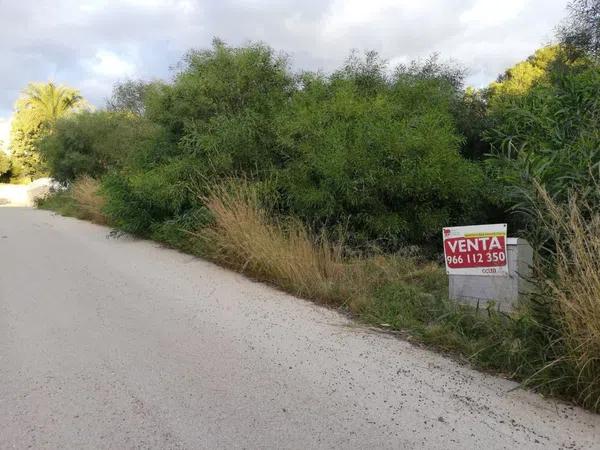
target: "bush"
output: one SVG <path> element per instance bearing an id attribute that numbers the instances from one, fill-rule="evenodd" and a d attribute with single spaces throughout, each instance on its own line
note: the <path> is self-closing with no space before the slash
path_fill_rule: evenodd
<path id="1" fill-rule="evenodd" d="M 0 182 L 7 183 L 10 179 L 10 174 L 12 167 L 12 163 L 10 157 L 3 152 L 0 147 Z"/>
<path id="2" fill-rule="evenodd" d="M 255 44 L 240 48 L 231 48 L 216 40 L 210 50 L 189 52 L 180 65 L 180 70 L 171 85 L 155 83 L 143 86 L 144 115 L 165 130 L 166 141 L 156 145 L 139 146 L 119 171 L 111 173 L 104 183 L 108 198 L 107 212 L 115 224 L 129 232 L 153 236 L 177 245 L 187 241 L 184 231 L 192 229 L 205 221 L 204 212 L 195 192 L 218 179 L 236 174 L 258 177 L 266 176 L 279 162 L 280 158 L 274 128 L 274 119 L 286 103 L 293 85 L 293 78 L 288 74 L 286 58 L 276 56 L 271 48 Z"/>
<path id="3" fill-rule="evenodd" d="M 464 159 L 459 152 L 463 139 L 457 131 L 451 110 L 457 92 L 444 76 L 401 71 L 389 79 L 384 65 L 372 54 L 363 63 L 352 61 L 345 68 L 329 77 L 304 75 L 301 88 L 294 96 L 291 105 L 279 119 L 279 132 L 288 161 L 279 179 L 283 209 L 318 227 L 329 225 L 347 226 L 354 244 L 377 240 L 392 249 L 403 243 L 427 243 L 444 225 L 466 223 L 477 218 L 485 195 L 484 174 L 479 166 Z"/>
<path id="4" fill-rule="evenodd" d="M 23 168 L 18 160 L 0 150 L 0 183 L 5 183 L 22 184 L 29 183 L 31 180 L 25 173 Z"/>
<path id="5" fill-rule="evenodd" d="M 173 158 L 165 160 L 151 168 L 134 170 L 130 168 L 128 172 L 112 173 L 103 179 L 103 191 L 106 195 L 105 211 L 112 223 L 122 230 L 135 234 L 151 237 L 174 246 L 187 246 L 189 237 L 187 232 L 195 230 L 202 224 L 206 223 L 206 213 L 196 194 L 199 177 L 196 167 L 197 161 L 195 158 Z"/>
<path id="6" fill-rule="evenodd" d="M 487 162 L 496 180 L 505 187 L 504 201 L 507 206 L 515 205 L 521 209 L 531 209 L 535 193 L 534 180 L 538 180 L 555 200 L 566 204 L 570 190 L 575 189 L 592 204 L 600 204 L 600 193 L 595 182 L 600 164 L 600 102 L 597 94 L 600 90 L 600 72 L 596 66 L 586 68 L 576 67 L 566 71 L 557 71 L 552 74 L 551 81 L 537 84 L 523 95 L 506 98 L 498 108 L 492 111 L 494 128 L 488 132 L 488 140 L 493 144 L 495 157 Z"/>
<path id="7" fill-rule="evenodd" d="M 155 86 L 147 92 L 146 116 L 163 125 L 171 134 L 172 139 L 186 155 L 192 155 L 198 158 L 198 167 L 211 177 L 243 172 L 247 174 L 267 172 L 281 160 L 274 129 L 274 121 L 286 104 L 294 85 L 293 79 L 288 72 L 286 58 L 276 55 L 272 49 L 259 43 L 239 48 L 231 48 L 216 39 L 211 50 L 189 52 L 182 62 L 181 69 L 172 85 Z"/>
<path id="8" fill-rule="evenodd" d="M 110 171 L 116 170 L 123 166 L 127 159 L 148 146 L 161 146 L 161 132 L 159 128 L 145 120 L 126 113 L 112 113 L 104 111 L 96 112 L 83 112 L 58 120 L 52 133 L 41 140 L 40 147 L 40 152 L 48 167 L 51 176 L 61 182 L 69 182 L 85 175 L 97 178 Z"/>

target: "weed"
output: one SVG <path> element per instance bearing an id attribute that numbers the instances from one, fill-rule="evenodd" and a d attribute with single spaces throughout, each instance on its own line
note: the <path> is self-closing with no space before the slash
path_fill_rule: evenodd
<path id="1" fill-rule="evenodd" d="M 83 176 L 75 181 L 71 187 L 70 191 L 73 199 L 79 206 L 84 215 L 85 218 L 99 224 L 105 224 L 108 222 L 103 210 L 106 201 L 100 192 L 100 182 L 97 180 L 88 176 Z"/>
<path id="2" fill-rule="evenodd" d="M 545 229 L 549 231 L 553 250 L 544 261 L 543 273 L 547 276 L 542 283 L 542 289 L 552 299 L 566 350 L 562 366 L 570 369 L 565 375 L 567 382 L 576 393 L 577 400 L 582 404 L 596 410 L 600 410 L 600 211 L 585 201 L 580 201 L 577 195 L 572 194 L 566 207 L 553 200 L 541 186 L 537 184 L 537 191 L 541 200 L 538 213 Z"/>
<path id="3" fill-rule="evenodd" d="M 103 212 L 105 202 L 104 198 L 100 192 L 100 182 L 88 176 L 84 176 L 73 183 L 66 189 L 56 191 L 47 196 L 36 201 L 36 206 L 43 209 L 52 210 L 62 215 L 75 217 L 91 221 L 100 224 L 107 224 L 107 219 Z"/>

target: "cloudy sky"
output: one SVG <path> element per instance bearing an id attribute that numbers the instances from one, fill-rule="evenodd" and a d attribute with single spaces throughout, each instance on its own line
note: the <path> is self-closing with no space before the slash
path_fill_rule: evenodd
<path id="1" fill-rule="evenodd" d="M 30 81 L 54 81 L 79 88 L 87 99 L 97 106 L 102 106 L 115 81 L 128 78 L 168 78 L 173 75 L 170 69 L 187 49 L 207 47 L 215 36 L 235 45 L 252 40 L 261 40 L 290 55 L 295 68 L 331 70 L 340 64 L 352 48 L 360 50 L 375 49 L 392 63 L 404 62 L 439 52 L 443 58 L 459 61 L 470 69 L 468 83 L 480 87 L 492 80 L 505 68 L 522 59 L 552 39 L 554 26 L 565 16 L 566 0 L 123 0 L 0 0 L 0 139 L 5 138 L 13 105 L 21 89 Z"/>

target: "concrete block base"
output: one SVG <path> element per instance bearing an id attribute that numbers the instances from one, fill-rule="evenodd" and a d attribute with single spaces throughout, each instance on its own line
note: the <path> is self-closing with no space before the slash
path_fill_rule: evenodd
<path id="1" fill-rule="evenodd" d="M 532 274 L 533 250 L 526 240 L 518 238 L 507 238 L 508 268 L 509 272 L 508 276 L 455 275 L 449 275 L 449 294 L 451 299 L 474 306 L 485 308 L 490 302 L 494 302 L 498 310 L 506 312 L 512 311 L 516 305 L 521 295 L 525 294 L 531 291 L 530 279 Z"/>

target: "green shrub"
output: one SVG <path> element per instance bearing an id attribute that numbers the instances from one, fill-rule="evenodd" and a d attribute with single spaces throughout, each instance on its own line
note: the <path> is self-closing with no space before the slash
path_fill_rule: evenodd
<path id="1" fill-rule="evenodd" d="M 0 147 L 0 181 L 5 183 L 9 181 L 11 176 L 12 163 L 10 158 Z"/>
<path id="2" fill-rule="evenodd" d="M 200 169 L 212 177 L 242 172 L 248 174 L 268 171 L 282 160 L 274 128 L 274 121 L 286 104 L 295 84 L 288 71 L 286 58 L 276 55 L 272 49 L 262 44 L 254 44 L 238 48 L 232 48 L 215 39 L 212 49 L 189 52 L 182 62 L 182 68 L 172 85 L 157 85 L 149 89 L 147 94 L 146 116 L 164 126 L 170 133 L 172 141 L 178 144 L 181 153 L 198 157 Z"/>
<path id="3" fill-rule="evenodd" d="M 264 176 L 280 163 L 281 159 L 275 132 L 275 118 L 286 103 L 293 85 L 293 78 L 287 73 L 287 60 L 274 54 L 273 50 L 263 45 L 255 44 L 240 48 L 231 48 L 216 40 L 210 50 L 189 52 L 182 62 L 180 71 L 172 84 L 152 83 L 144 87 L 144 113 L 147 120 L 151 120 L 163 129 L 165 140 L 143 145 L 133 150 L 119 171 L 108 176 L 104 182 L 107 199 L 107 213 L 120 228 L 131 232 L 158 237 L 162 241 L 184 241 L 182 230 L 192 229 L 205 219 L 197 194 L 214 180 L 234 174 L 245 174 L 250 177 Z"/>
<path id="4" fill-rule="evenodd" d="M 600 91 L 600 71 L 596 65 L 585 68 L 577 67 L 552 73 L 549 81 L 535 85 L 525 94 L 506 98 L 498 108 L 492 110 L 494 128 L 488 132 L 487 138 L 493 144 L 495 157 L 487 162 L 495 174 L 496 180 L 505 187 L 504 196 L 505 204 L 530 209 L 535 195 L 534 180 L 538 180 L 553 198 L 565 204 L 571 190 L 575 190 L 593 204 L 600 204 L 600 194 L 595 183 L 600 174 L 600 101 L 598 95 Z"/>
<path id="5" fill-rule="evenodd" d="M 295 93 L 289 108 L 280 116 L 278 131 L 287 156 L 287 163 L 279 178 L 283 210 L 299 216 L 318 227 L 329 225 L 347 226 L 354 242 L 378 240 L 392 247 L 402 243 L 426 243 L 445 225 L 466 223 L 477 218 L 484 195 L 485 184 L 482 170 L 479 166 L 464 159 L 459 152 L 463 139 L 457 131 L 451 110 L 457 92 L 443 75 L 400 70 L 391 78 L 386 75 L 385 66 L 370 54 L 360 65 L 353 61 L 346 67 L 330 77 L 304 75 L 301 89 Z"/>
<path id="6" fill-rule="evenodd" d="M 47 165 L 51 176 L 61 182 L 67 182 L 72 181 L 81 176 L 86 175 L 96 178 L 112 170 L 116 170 L 123 166 L 129 157 L 146 148 L 159 146 L 162 140 L 160 128 L 143 119 L 127 113 L 114 113 L 103 111 L 96 112 L 82 112 L 58 120 L 51 133 L 40 141 L 40 152 Z"/>
<path id="7" fill-rule="evenodd" d="M 103 182 L 103 189 L 107 196 L 106 212 L 112 222 L 120 228 L 128 232 L 138 234 L 148 234 L 153 224 L 172 219 L 190 208 L 192 195 L 186 183 L 189 179 L 190 169 L 187 160 L 177 160 L 159 165 L 154 168 L 129 174 L 115 173 L 107 175 Z"/>

